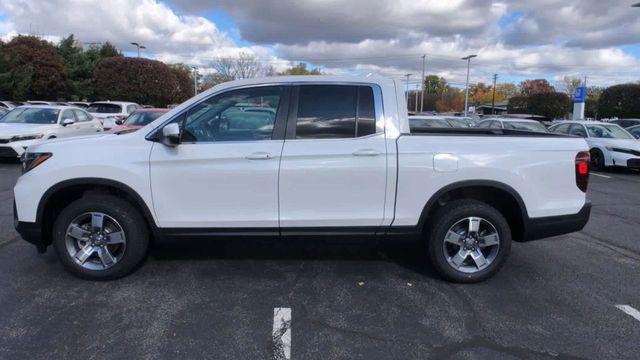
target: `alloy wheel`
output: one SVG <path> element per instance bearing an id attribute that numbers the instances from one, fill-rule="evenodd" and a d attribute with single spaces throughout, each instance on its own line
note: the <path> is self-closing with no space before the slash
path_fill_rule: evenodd
<path id="1" fill-rule="evenodd" d="M 487 220 L 479 217 L 468 217 L 460 220 L 450 227 L 443 240 L 443 251 L 449 265 L 456 270 L 465 273 L 475 273 L 483 270 L 489 266 L 496 258 L 500 247 L 500 238 L 495 226 Z"/>
<path id="2" fill-rule="evenodd" d="M 91 212 L 82 214 L 73 219 L 67 228 L 65 240 L 65 245 L 69 255 L 77 264 L 86 269 L 93 270 L 104 270 L 110 268 L 119 262 L 122 258 L 126 249 L 126 237 L 122 226 L 112 217 L 106 214 L 99 212 Z"/>

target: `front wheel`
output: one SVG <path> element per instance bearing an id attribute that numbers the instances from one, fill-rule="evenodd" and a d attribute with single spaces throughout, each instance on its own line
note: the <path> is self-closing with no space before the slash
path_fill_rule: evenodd
<path id="1" fill-rule="evenodd" d="M 428 236 L 428 254 L 432 264 L 440 276 L 452 282 L 467 283 L 480 282 L 494 275 L 502 267 L 509 253 L 511 244 L 511 233 L 509 225 L 503 215 L 497 210 L 488 204 L 474 200 L 456 200 L 447 204 L 438 211 L 431 222 L 431 227 Z"/>
<path id="2" fill-rule="evenodd" d="M 594 170 L 603 170 L 605 167 L 604 155 L 601 150 L 597 149 L 594 149 L 590 151 L 590 161 L 591 169 Z"/>
<path id="3" fill-rule="evenodd" d="M 91 195 L 80 198 L 64 208 L 54 223 L 53 232 L 53 245 L 61 261 L 67 270 L 79 277 L 91 280 L 108 280 L 120 278 L 132 272 L 145 259 L 149 243 L 147 227 L 140 213 L 127 201 L 111 195 Z"/>

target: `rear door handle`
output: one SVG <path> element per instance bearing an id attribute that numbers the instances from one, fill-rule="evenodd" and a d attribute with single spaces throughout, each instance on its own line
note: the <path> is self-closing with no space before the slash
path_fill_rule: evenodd
<path id="1" fill-rule="evenodd" d="M 246 159 L 251 160 L 268 160 L 272 158 L 272 156 L 270 153 L 264 152 L 256 152 L 246 156 Z"/>
<path id="2" fill-rule="evenodd" d="M 372 149 L 361 149 L 354 152 L 353 153 L 354 156 L 377 156 L 381 154 L 380 152 Z"/>

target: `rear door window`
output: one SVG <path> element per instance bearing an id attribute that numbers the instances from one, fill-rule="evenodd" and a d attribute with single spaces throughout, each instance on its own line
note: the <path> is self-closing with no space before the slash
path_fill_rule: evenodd
<path id="1" fill-rule="evenodd" d="M 374 96 L 372 88 L 368 86 L 338 85 L 300 85 L 299 90 L 298 103 L 295 132 L 297 139 L 325 139 L 352 138 L 370 135 L 376 133 Z"/>

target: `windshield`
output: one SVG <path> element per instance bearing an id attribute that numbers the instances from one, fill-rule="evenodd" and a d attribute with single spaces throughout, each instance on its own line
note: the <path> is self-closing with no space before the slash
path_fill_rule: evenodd
<path id="1" fill-rule="evenodd" d="M 86 111 L 90 112 L 91 113 L 121 113 L 122 109 L 120 105 L 115 104 L 95 103 L 87 107 Z"/>
<path id="2" fill-rule="evenodd" d="M 517 130 L 537 132 L 548 132 L 545 126 L 540 123 L 536 122 L 514 121 L 503 121 L 504 128 Z"/>
<path id="3" fill-rule="evenodd" d="M 58 115 L 60 110 L 47 108 L 16 108 L 8 113 L 0 119 L 0 122 L 5 123 L 16 123 L 39 124 L 57 124 Z"/>
<path id="4" fill-rule="evenodd" d="M 586 125 L 590 136 L 596 138 L 610 138 L 629 139 L 633 139 L 633 137 L 620 127 L 616 125 L 605 125 L 596 124 L 592 125 Z"/>
<path id="5" fill-rule="evenodd" d="M 150 123 L 165 113 L 163 112 L 135 112 L 129 116 L 124 123 L 124 125 L 135 126 L 144 126 Z"/>
<path id="6" fill-rule="evenodd" d="M 409 118 L 410 127 L 417 127 L 440 128 L 448 128 L 452 127 L 445 119 L 437 118 Z"/>

